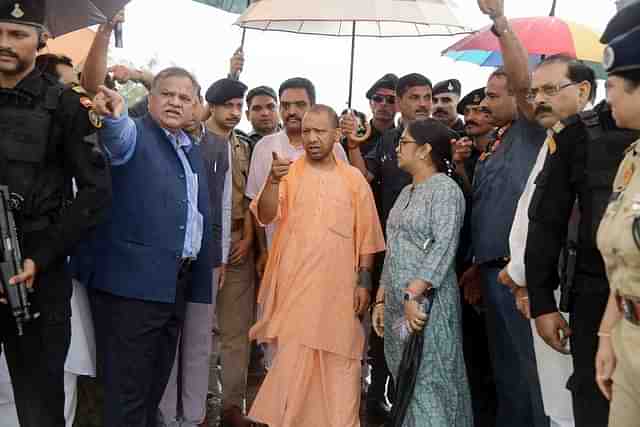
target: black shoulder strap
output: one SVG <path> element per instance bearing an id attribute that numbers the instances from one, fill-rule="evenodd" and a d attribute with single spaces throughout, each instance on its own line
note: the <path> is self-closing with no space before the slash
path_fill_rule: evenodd
<path id="1" fill-rule="evenodd" d="M 593 110 L 589 110 L 579 114 L 581 120 L 585 126 L 587 132 L 589 136 L 591 141 L 595 141 L 604 135 L 604 130 L 599 116 L 597 112 Z"/>

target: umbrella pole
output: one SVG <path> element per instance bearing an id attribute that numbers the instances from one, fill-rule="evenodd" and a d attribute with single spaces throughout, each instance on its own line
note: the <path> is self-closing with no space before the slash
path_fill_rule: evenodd
<path id="1" fill-rule="evenodd" d="M 246 28 L 243 28 L 242 33 L 241 44 L 240 49 L 244 51 L 245 40 L 246 36 Z"/>
<path id="2" fill-rule="evenodd" d="M 353 82 L 354 68 L 355 41 L 356 31 L 356 21 L 352 21 L 352 34 L 351 51 L 350 74 L 349 82 L 348 103 L 348 108 L 351 109 L 352 101 Z"/>

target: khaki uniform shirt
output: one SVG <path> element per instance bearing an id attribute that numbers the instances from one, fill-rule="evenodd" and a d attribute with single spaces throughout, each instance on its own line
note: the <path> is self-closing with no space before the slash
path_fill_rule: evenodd
<path id="1" fill-rule="evenodd" d="M 622 295 L 640 298 L 640 233 L 640 139 L 627 148 L 625 157 L 621 163 L 614 181 L 611 199 L 600 225 L 597 238 L 598 247 L 604 259 L 611 288 Z M 634 240 L 634 227 L 637 231 L 638 243 Z"/>
<path id="2" fill-rule="evenodd" d="M 230 140 L 232 163 L 232 216 L 231 214 L 232 221 L 244 219 L 247 210 L 250 202 L 245 196 L 251 154 L 248 144 L 240 140 L 235 133 L 232 133 Z"/>

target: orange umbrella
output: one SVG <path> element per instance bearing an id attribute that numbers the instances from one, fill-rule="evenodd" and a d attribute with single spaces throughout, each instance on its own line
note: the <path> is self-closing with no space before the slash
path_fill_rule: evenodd
<path id="1" fill-rule="evenodd" d="M 47 41 L 47 45 L 40 53 L 48 53 L 64 55 L 72 59 L 74 66 L 78 66 L 83 63 L 89 51 L 95 37 L 96 32 L 89 28 L 84 28 Z"/>

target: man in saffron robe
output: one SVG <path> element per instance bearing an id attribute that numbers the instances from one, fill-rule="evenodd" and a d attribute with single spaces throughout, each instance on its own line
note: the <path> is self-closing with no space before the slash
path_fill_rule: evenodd
<path id="1" fill-rule="evenodd" d="M 279 221 L 259 295 L 259 302 L 264 308 L 263 318 L 251 329 L 250 338 L 276 346 L 276 357 L 249 413 L 250 418 L 273 427 L 359 427 L 361 361 L 363 354 L 364 335 L 360 320 L 370 301 L 370 273 L 374 254 L 384 250 L 384 240 L 369 184 L 358 170 L 335 158 L 332 147 L 340 140 L 337 115 L 329 106 L 316 105 L 304 116 L 302 127 L 305 155 L 294 163 L 280 159 L 274 152 L 271 173 L 261 193 L 252 203 L 252 210 L 261 225 Z"/>

